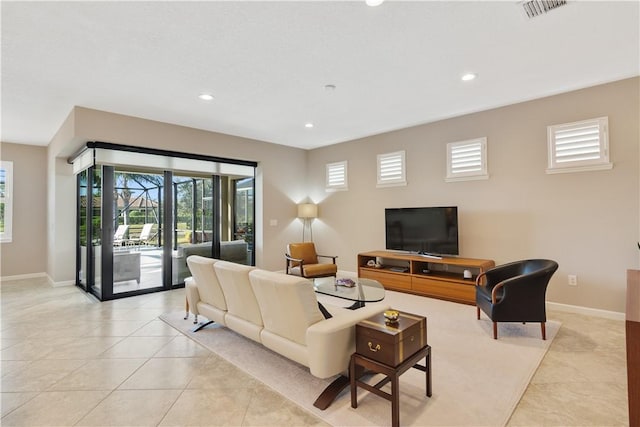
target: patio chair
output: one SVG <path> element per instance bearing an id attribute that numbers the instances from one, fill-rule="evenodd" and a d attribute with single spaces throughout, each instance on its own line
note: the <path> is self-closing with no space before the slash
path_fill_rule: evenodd
<path id="1" fill-rule="evenodd" d="M 114 234 L 114 238 L 113 245 L 116 246 L 122 246 L 124 242 L 125 243 L 129 240 L 124 237 L 126 236 L 129 226 L 130 225 L 119 225 L 115 233 Z"/>
<path id="2" fill-rule="evenodd" d="M 144 224 L 140 234 L 139 237 L 130 239 L 131 242 L 136 245 L 147 244 L 152 236 L 152 229 L 154 224 L 152 223 L 148 223 Z"/>

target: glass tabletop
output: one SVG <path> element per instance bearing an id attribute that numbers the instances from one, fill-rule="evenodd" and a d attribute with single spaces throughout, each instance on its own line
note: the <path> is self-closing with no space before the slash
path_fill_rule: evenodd
<path id="1" fill-rule="evenodd" d="M 314 292 L 360 303 L 369 302 L 375 302 L 383 300 L 385 296 L 385 290 L 382 284 L 376 280 L 360 278 L 347 279 L 331 277 L 313 278 Z"/>

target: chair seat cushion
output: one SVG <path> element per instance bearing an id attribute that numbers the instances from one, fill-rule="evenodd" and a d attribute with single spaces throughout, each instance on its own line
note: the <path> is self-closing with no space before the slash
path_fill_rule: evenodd
<path id="1" fill-rule="evenodd" d="M 335 275 L 337 272 L 337 264 L 311 264 L 309 265 L 303 265 L 304 271 L 304 275 L 308 277 L 316 277 L 324 275 L 330 276 L 331 275 Z"/>
<path id="2" fill-rule="evenodd" d="M 489 302 L 493 301 L 492 300 L 492 296 L 491 289 L 488 288 L 484 286 L 476 286 L 476 294 L 478 298 L 481 298 Z M 497 290 L 496 297 L 498 303 L 502 299 L 504 294 L 504 290 L 501 288 Z"/>

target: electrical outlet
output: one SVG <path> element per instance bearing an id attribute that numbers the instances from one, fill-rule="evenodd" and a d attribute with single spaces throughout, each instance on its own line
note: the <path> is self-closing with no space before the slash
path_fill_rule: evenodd
<path id="1" fill-rule="evenodd" d="M 568 275 L 568 285 L 573 286 L 577 286 L 577 275 Z"/>

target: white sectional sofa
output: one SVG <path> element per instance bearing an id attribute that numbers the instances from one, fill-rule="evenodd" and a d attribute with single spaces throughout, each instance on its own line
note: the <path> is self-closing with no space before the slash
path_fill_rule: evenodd
<path id="1" fill-rule="evenodd" d="M 191 312 L 221 324 L 308 368 L 315 377 L 324 378 L 347 373 L 350 355 L 355 351 L 355 323 L 386 310 L 387 306 L 379 304 L 368 306 L 355 310 L 323 304 L 332 317 L 326 319 L 320 310 L 312 284 L 309 280 L 295 276 L 261 270 L 254 267 L 192 255 L 186 260 L 193 276 L 185 281 L 188 302 Z"/>

